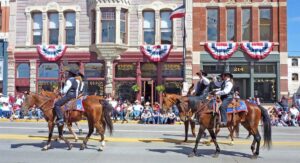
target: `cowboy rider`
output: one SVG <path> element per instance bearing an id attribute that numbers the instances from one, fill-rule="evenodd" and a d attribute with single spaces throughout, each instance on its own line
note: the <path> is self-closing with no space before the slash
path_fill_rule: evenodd
<path id="1" fill-rule="evenodd" d="M 197 84 L 194 91 L 195 92 L 195 96 L 199 96 L 197 97 L 201 100 L 205 98 L 208 94 L 210 81 L 209 80 L 206 76 L 207 76 L 207 73 L 205 71 L 201 70 L 195 74 L 201 79 L 197 82 Z"/>
<path id="2" fill-rule="evenodd" d="M 219 109 L 221 114 L 221 122 L 220 126 L 227 126 L 227 115 L 226 110 L 228 106 L 232 101 L 234 97 L 233 80 L 232 82 L 233 76 L 230 72 L 225 71 L 225 72 L 219 75 L 221 77 L 222 81 L 215 81 L 214 83 L 217 87 L 221 88 L 220 90 L 213 92 L 216 94 L 214 95 L 219 95 L 222 101 L 222 103 Z"/>
<path id="3" fill-rule="evenodd" d="M 61 90 L 61 94 L 64 95 L 64 96 L 57 101 L 55 102 L 54 107 L 57 117 L 57 119 L 56 121 L 58 126 L 62 126 L 64 123 L 64 117 L 61 107 L 69 101 L 76 98 L 78 95 L 78 93 L 79 81 L 74 78 L 77 76 L 78 76 L 78 72 L 76 70 L 70 69 L 72 70 L 68 70 L 68 79 L 67 79 L 63 89 Z"/>

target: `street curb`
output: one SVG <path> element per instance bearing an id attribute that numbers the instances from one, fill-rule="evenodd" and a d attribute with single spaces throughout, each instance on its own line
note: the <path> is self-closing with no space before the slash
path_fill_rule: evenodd
<path id="1" fill-rule="evenodd" d="M 38 122 L 36 123 L 43 122 L 41 123 L 46 122 L 44 119 L 38 120 L 34 119 L 28 120 L 30 119 L 16 119 L 12 120 L 8 119 L 0 119 L 0 122 L 15 122 L 20 123 L 31 122 L 29 123 Z M 139 121 L 135 120 L 130 120 L 127 122 L 122 123 L 122 121 L 118 121 L 114 122 L 113 120 L 113 123 L 118 124 L 143 124 Z M 85 123 L 87 124 L 87 120 L 83 120 L 79 121 L 80 124 Z M 183 124 L 183 122 L 177 122 L 174 124 L 179 125 Z M 149 125 L 151 125 L 150 123 Z"/>

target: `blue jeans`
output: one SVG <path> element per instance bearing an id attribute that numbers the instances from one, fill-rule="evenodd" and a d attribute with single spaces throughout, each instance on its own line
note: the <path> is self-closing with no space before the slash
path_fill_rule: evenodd
<path id="1" fill-rule="evenodd" d="M 2 109 L 2 116 L 6 118 L 10 118 L 11 114 L 11 111 L 3 111 Z"/>
<path id="2" fill-rule="evenodd" d="M 221 121 L 226 123 L 227 121 L 227 109 L 228 105 L 232 102 L 233 98 L 234 97 L 230 96 L 228 97 L 223 99 L 222 102 L 221 107 L 220 105 L 221 120 Z"/>
<path id="3" fill-rule="evenodd" d="M 147 125 L 150 121 L 150 118 L 142 118 L 143 123 L 147 123 Z"/>
<path id="4" fill-rule="evenodd" d="M 140 116 L 141 111 L 138 110 L 134 110 L 133 113 L 133 117 L 135 118 L 139 118 Z"/>
<path id="5" fill-rule="evenodd" d="M 42 111 L 40 109 L 36 109 L 36 113 L 37 119 L 42 119 L 43 118 Z"/>

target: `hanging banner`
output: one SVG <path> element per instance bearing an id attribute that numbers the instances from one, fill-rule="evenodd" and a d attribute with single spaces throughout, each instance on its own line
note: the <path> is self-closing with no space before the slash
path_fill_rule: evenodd
<path id="1" fill-rule="evenodd" d="M 155 62 L 160 62 L 166 60 L 173 46 L 168 44 L 163 44 L 165 45 L 146 45 L 140 46 L 140 50 L 150 61 Z"/>
<path id="2" fill-rule="evenodd" d="M 38 52 L 45 60 L 54 62 L 58 60 L 65 54 L 67 47 L 66 45 L 38 45 L 37 48 Z"/>
<path id="3" fill-rule="evenodd" d="M 244 42 L 246 43 L 241 43 L 241 46 L 244 51 L 253 59 L 257 59 L 258 60 L 266 58 L 269 55 L 273 48 L 274 44 L 275 43 L 269 42 Z"/>
<path id="4" fill-rule="evenodd" d="M 219 60 L 225 60 L 229 59 L 238 48 L 238 44 L 233 42 L 207 42 L 209 43 L 205 43 L 205 47 L 207 51 L 211 54 L 214 59 Z"/>

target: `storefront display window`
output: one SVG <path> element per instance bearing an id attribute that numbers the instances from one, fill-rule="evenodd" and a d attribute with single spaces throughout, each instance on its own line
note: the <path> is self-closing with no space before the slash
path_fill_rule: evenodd
<path id="1" fill-rule="evenodd" d="M 23 64 L 19 64 L 17 70 L 17 78 L 30 78 L 30 68 L 28 63 L 21 63 Z"/>
<path id="2" fill-rule="evenodd" d="M 203 70 L 208 73 L 220 73 L 224 72 L 225 66 L 225 64 L 221 64 L 209 63 L 204 63 L 203 66 Z"/>
<path id="3" fill-rule="evenodd" d="M 39 93 L 42 89 L 48 91 L 54 91 L 52 90 L 56 89 L 60 88 L 59 83 L 58 81 L 54 80 L 39 80 L 38 83 L 38 91 Z"/>
<path id="4" fill-rule="evenodd" d="M 119 78 L 130 77 L 136 77 L 136 64 L 132 63 L 118 63 L 115 68 L 116 68 L 115 75 L 115 77 Z"/>
<path id="5" fill-rule="evenodd" d="M 53 63 L 44 63 L 40 65 L 39 68 L 39 73 L 38 73 L 40 78 L 58 78 L 59 74 L 59 68 L 57 64 Z"/>
<path id="6" fill-rule="evenodd" d="M 105 85 L 104 81 L 88 81 L 84 83 L 88 85 L 87 86 L 88 90 L 87 91 L 89 95 L 97 95 L 104 96 L 105 94 L 104 89 L 105 91 L 104 87 Z"/>
<path id="7" fill-rule="evenodd" d="M 153 63 L 143 63 L 141 67 L 142 77 L 143 78 L 147 78 L 156 77 L 157 75 L 157 65 Z"/>
<path id="8" fill-rule="evenodd" d="M 168 93 L 181 94 L 182 84 L 182 82 L 180 81 L 169 81 L 164 83 L 165 88 L 165 92 Z"/>
<path id="9" fill-rule="evenodd" d="M 269 78 L 271 79 L 265 78 L 256 78 L 254 84 L 254 95 L 260 98 L 261 100 L 261 102 L 272 102 L 276 101 L 276 79 L 274 78 Z"/>
<path id="10" fill-rule="evenodd" d="M 115 94 L 117 99 L 121 100 L 124 101 L 122 100 L 127 100 L 131 102 L 135 102 L 134 101 L 136 98 L 136 94 L 133 90 L 132 87 L 135 83 L 136 85 L 135 81 L 116 81 L 115 84 L 115 88 L 116 92 Z"/>
<path id="11" fill-rule="evenodd" d="M 163 68 L 163 77 L 179 77 L 179 78 L 183 77 L 183 73 L 182 64 L 178 63 L 164 63 Z"/>
<path id="12" fill-rule="evenodd" d="M 85 77 L 90 78 L 97 78 L 104 77 L 104 64 L 102 63 L 88 63 L 84 65 L 84 73 Z"/>
<path id="13" fill-rule="evenodd" d="M 276 64 L 274 63 L 275 64 L 269 63 L 265 63 L 263 64 L 255 64 L 254 69 L 254 73 L 274 73 L 272 74 L 276 73 Z"/>

